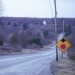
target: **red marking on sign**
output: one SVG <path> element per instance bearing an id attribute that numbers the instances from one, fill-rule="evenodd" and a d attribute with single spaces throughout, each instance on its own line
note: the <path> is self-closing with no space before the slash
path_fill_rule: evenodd
<path id="1" fill-rule="evenodd" d="M 66 47 L 66 45 L 65 44 L 61 44 L 60 47 L 61 49 L 65 49 Z"/>

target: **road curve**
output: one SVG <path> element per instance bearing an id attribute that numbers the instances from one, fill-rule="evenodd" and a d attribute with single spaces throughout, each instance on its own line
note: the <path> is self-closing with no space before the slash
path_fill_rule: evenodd
<path id="1" fill-rule="evenodd" d="M 0 75 L 52 75 L 50 71 L 50 64 L 55 60 L 56 56 L 55 46 L 54 46 L 49 49 L 50 50 L 39 52 L 40 53 L 26 54 L 21 55 L 23 54 L 19 55 L 10 55 L 12 56 L 8 55 L 0 56 Z M 59 57 L 61 55 L 59 50 L 59 55 L 60 53 Z M 60 39 L 62 36 L 59 36 Z"/>
<path id="2" fill-rule="evenodd" d="M 45 66 L 46 68 L 48 64 L 54 60 L 55 60 L 55 50 L 53 50 L 54 48 L 51 49 L 47 51 L 44 51 L 40 53 L 33 54 L 29 55 L 16 55 L 16 57 L 12 57 L 15 55 L 11 55 L 13 56 L 9 58 L 9 54 L 6 58 L 2 57 L 5 59 L 1 59 L 0 62 L 0 75 L 39 75 L 41 71 L 45 69 Z"/>

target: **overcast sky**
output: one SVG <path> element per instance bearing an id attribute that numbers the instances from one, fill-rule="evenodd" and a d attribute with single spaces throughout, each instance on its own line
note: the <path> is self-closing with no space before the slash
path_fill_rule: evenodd
<path id="1" fill-rule="evenodd" d="M 2 2 L 4 10 L 3 16 L 7 16 L 20 17 L 34 17 L 49 18 L 54 17 L 54 0 L 50 0 L 51 5 L 51 6 L 50 8 L 49 1 L 49 0 L 3 0 Z M 75 0 L 57 0 L 57 9 L 58 17 L 75 17 Z M 51 12 L 51 7 L 52 9 L 52 13 Z M 53 16 L 52 14 L 53 13 Z"/>

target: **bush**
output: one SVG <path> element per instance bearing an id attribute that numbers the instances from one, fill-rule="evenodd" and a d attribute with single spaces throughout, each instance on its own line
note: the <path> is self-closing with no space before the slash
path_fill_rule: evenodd
<path id="1" fill-rule="evenodd" d="M 3 40 L 0 39 L 0 46 L 3 46 Z"/>
<path id="2" fill-rule="evenodd" d="M 72 33 L 69 37 L 68 35 L 68 39 L 71 45 L 71 46 L 68 50 L 68 55 L 70 59 L 75 60 L 75 37 Z"/>
<path id="3" fill-rule="evenodd" d="M 39 45 L 35 44 L 28 44 L 26 48 L 31 49 L 39 49 L 41 47 Z"/>
<path id="4" fill-rule="evenodd" d="M 71 34 L 72 33 L 72 29 L 71 26 L 65 26 L 65 36 L 67 36 Z"/>
<path id="5" fill-rule="evenodd" d="M 28 42 L 28 44 L 36 44 L 40 46 L 41 46 L 41 42 L 40 38 L 32 38 L 34 39 L 29 39 Z"/>
<path id="6" fill-rule="evenodd" d="M 49 34 L 48 30 L 44 30 L 43 34 L 45 38 L 49 35 Z"/>
<path id="7" fill-rule="evenodd" d="M 14 45 L 19 43 L 18 40 L 15 35 L 13 35 L 10 40 L 10 44 L 14 46 Z"/>

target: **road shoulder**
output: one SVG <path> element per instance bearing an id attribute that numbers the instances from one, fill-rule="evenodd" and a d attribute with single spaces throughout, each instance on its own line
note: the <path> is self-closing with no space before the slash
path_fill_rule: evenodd
<path id="1" fill-rule="evenodd" d="M 74 60 L 70 60 L 66 54 L 65 54 L 63 58 L 61 60 L 60 58 L 58 62 L 54 61 L 56 62 L 52 63 L 51 67 L 51 71 L 53 75 L 75 75 L 75 61 Z"/>

